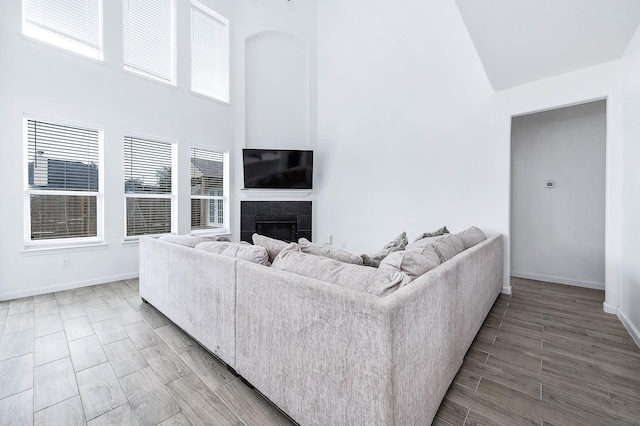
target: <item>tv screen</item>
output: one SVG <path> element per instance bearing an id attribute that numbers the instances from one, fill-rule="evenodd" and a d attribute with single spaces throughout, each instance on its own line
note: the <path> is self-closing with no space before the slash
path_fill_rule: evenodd
<path id="1" fill-rule="evenodd" d="M 277 150 L 255 149 L 243 149 L 244 189 L 312 189 L 313 165 L 313 151 L 307 150 Z"/>

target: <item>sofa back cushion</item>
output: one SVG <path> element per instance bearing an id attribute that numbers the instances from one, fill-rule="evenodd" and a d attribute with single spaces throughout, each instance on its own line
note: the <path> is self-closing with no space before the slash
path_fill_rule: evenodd
<path id="1" fill-rule="evenodd" d="M 272 262 L 282 249 L 286 247 L 289 243 L 255 233 L 252 236 L 253 244 L 257 246 L 264 247 L 267 252 L 269 257 L 269 261 Z"/>
<path id="2" fill-rule="evenodd" d="M 196 245 L 195 249 L 211 252 L 225 256 L 232 257 L 263 265 L 269 265 L 268 254 L 264 247 L 257 246 L 246 243 L 220 242 L 206 242 Z"/>
<path id="3" fill-rule="evenodd" d="M 417 236 L 414 240 L 414 242 L 415 242 L 422 239 L 427 238 L 439 236 L 449 233 L 449 232 L 446 226 L 443 226 L 437 230 L 430 232 L 425 232 Z"/>
<path id="4" fill-rule="evenodd" d="M 218 236 L 211 236 L 203 235 L 199 236 L 189 235 L 179 235 L 167 234 L 159 237 L 159 240 L 189 247 L 194 248 L 198 244 L 205 242 L 220 241 L 228 241 L 228 237 Z"/>
<path id="5" fill-rule="evenodd" d="M 441 262 L 435 251 L 427 251 L 420 253 L 403 250 L 394 252 L 382 260 L 378 269 L 393 274 L 400 272 L 404 273 L 412 280 L 438 266 Z"/>
<path id="6" fill-rule="evenodd" d="M 473 226 L 457 234 L 460 237 L 465 249 L 472 247 L 488 238 L 486 236 L 482 230 L 474 226 Z"/>
<path id="7" fill-rule="evenodd" d="M 393 273 L 360 265 L 345 263 L 333 259 L 302 252 L 298 244 L 292 243 L 280 252 L 272 264 L 272 268 L 290 272 L 303 276 L 347 287 L 355 290 L 372 294 L 378 296 L 385 296 L 400 288 L 411 281 L 406 274 L 399 272 Z"/>
<path id="8" fill-rule="evenodd" d="M 407 244 L 406 250 L 423 254 L 434 251 L 439 257 L 441 262 L 445 262 L 465 250 L 462 240 L 457 234 L 445 234 L 437 237 L 424 238 L 408 245 Z"/>
<path id="9" fill-rule="evenodd" d="M 363 265 L 362 257 L 353 254 L 343 250 L 324 245 L 311 242 L 305 238 L 300 238 L 298 242 L 301 250 L 304 253 L 312 254 L 333 259 L 346 263 Z"/>

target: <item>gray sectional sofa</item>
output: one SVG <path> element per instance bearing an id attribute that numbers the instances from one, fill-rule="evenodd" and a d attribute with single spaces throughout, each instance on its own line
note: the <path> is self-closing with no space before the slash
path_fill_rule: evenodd
<path id="1" fill-rule="evenodd" d="M 502 236 L 495 235 L 455 256 L 388 295 L 381 297 L 243 260 L 149 238 L 140 239 L 140 295 L 243 377 L 293 419 L 303 425 L 427 425 L 432 421 L 443 397 L 462 363 L 464 356 L 502 287 L 503 271 Z"/>

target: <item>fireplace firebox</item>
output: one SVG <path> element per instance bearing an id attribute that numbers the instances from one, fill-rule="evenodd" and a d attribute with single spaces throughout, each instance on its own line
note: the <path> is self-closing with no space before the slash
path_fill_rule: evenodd
<path id="1" fill-rule="evenodd" d="M 312 201 L 241 201 L 241 240 L 251 242 L 252 233 L 256 233 L 289 242 L 297 242 L 299 238 L 312 239 L 311 225 Z"/>

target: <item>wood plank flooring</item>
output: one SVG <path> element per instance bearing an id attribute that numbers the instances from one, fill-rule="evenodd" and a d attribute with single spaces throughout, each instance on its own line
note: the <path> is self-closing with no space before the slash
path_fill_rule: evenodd
<path id="1" fill-rule="evenodd" d="M 615 315 L 606 314 L 601 310 L 605 293 L 601 291 L 530 280 L 512 278 L 513 294 L 499 296 L 467 354 L 463 364 L 439 409 L 434 424 L 439 425 L 640 425 L 640 350 Z"/>
<path id="2" fill-rule="evenodd" d="M 259 394 L 227 371 L 226 367 L 150 305 L 143 304 L 138 296 L 138 280 L 129 280 L 9 301 L 0 302 L 0 425 L 155 425 L 159 424 L 254 425 L 289 425 L 295 424 Z M 640 425 L 640 351 L 616 317 L 602 312 L 603 292 L 513 278 L 513 295 L 499 297 L 471 347 L 433 422 L 437 425 Z"/>

